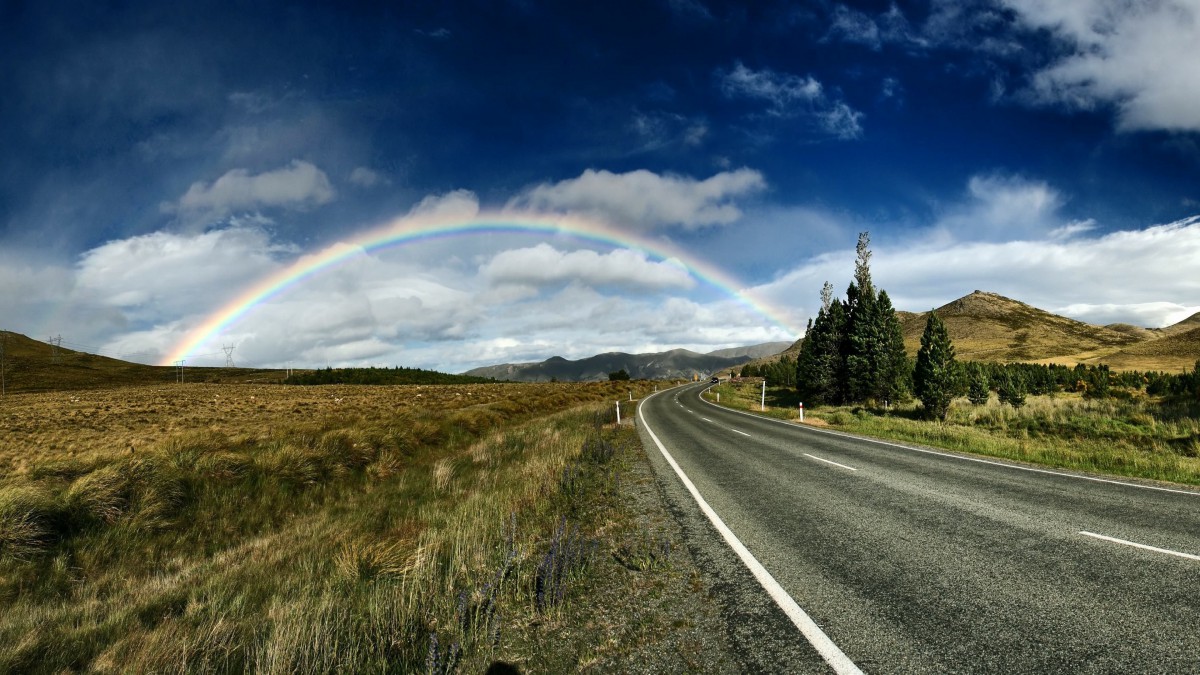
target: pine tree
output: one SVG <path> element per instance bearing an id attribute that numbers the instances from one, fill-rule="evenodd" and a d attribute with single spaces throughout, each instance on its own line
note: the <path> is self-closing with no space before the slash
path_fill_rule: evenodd
<path id="1" fill-rule="evenodd" d="M 931 310 L 923 333 L 914 371 L 914 388 L 917 396 L 923 404 L 926 416 L 932 419 L 946 420 L 956 386 L 956 381 L 958 370 L 955 360 L 954 349 L 945 326 L 935 312 Z"/>
<path id="2" fill-rule="evenodd" d="M 872 254 L 869 248 L 869 232 L 861 232 L 857 244 L 854 280 L 847 289 L 847 316 L 845 334 L 841 353 L 844 361 L 842 382 L 847 400 L 856 401 L 865 401 L 873 397 L 877 368 L 876 357 L 880 340 L 876 296 L 870 274 L 869 262 Z"/>
<path id="3" fill-rule="evenodd" d="M 796 362 L 796 376 L 797 388 L 802 400 L 811 406 L 840 402 L 842 397 L 838 381 L 841 360 L 840 356 L 841 336 L 844 319 L 843 303 L 827 298 L 827 293 L 824 289 L 822 293 L 823 306 L 814 322 L 811 319 Z M 827 282 L 826 289 L 830 288 Z"/>
<path id="4" fill-rule="evenodd" d="M 879 347 L 880 361 L 878 367 L 876 398 L 891 401 L 907 400 L 910 387 L 911 371 L 910 362 L 905 351 L 902 327 L 887 292 L 880 289 L 876 305 L 880 339 Z"/>
<path id="5" fill-rule="evenodd" d="M 978 364 L 971 364 L 968 372 L 969 386 L 967 397 L 970 402 L 975 405 L 985 405 L 988 401 L 990 397 L 989 385 L 986 373 Z"/>
<path id="6" fill-rule="evenodd" d="M 1023 377 L 1019 371 L 1014 372 L 1007 368 L 1000 379 L 997 391 L 999 399 L 1002 404 L 1006 403 L 1018 409 L 1024 405 L 1026 400 L 1026 385 Z"/>

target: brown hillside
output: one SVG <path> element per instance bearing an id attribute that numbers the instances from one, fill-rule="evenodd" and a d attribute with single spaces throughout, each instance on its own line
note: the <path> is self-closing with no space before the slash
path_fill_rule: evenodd
<path id="1" fill-rule="evenodd" d="M 51 345 L 14 332 L 0 331 L 0 347 L 3 351 L 4 388 L 8 393 L 26 391 L 55 391 L 171 383 L 177 380 L 176 368 L 138 364 L 60 347 L 56 349 Z M 185 370 L 185 380 L 191 382 L 236 382 L 277 380 L 282 378 L 284 371 L 228 368 L 189 368 Z"/>
<path id="2" fill-rule="evenodd" d="M 1175 324 L 1158 330 L 1157 332 L 1167 335 L 1178 333 L 1186 332 L 1200 327 L 1200 312 L 1199 312 Z"/>
<path id="3" fill-rule="evenodd" d="M 1104 326 L 1107 329 L 1128 335 L 1141 341 L 1157 339 L 1163 335 L 1160 331 L 1124 323 L 1115 323 Z"/>
<path id="4" fill-rule="evenodd" d="M 1067 364 L 1104 357 L 1143 340 L 1139 336 L 1062 317 L 994 293 L 976 291 L 935 310 L 946 325 L 959 359 L 1008 362 L 1015 361 L 1053 361 Z M 918 349 L 928 313 L 908 315 L 902 319 L 906 350 L 913 356 Z"/>
<path id="5" fill-rule="evenodd" d="M 1182 370 L 1190 370 L 1196 362 L 1200 360 L 1200 325 L 1189 330 L 1168 334 L 1163 337 L 1142 342 L 1128 347 L 1096 361 L 1121 370 L 1159 370 L 1167 372 L 1178 372 Z"/>

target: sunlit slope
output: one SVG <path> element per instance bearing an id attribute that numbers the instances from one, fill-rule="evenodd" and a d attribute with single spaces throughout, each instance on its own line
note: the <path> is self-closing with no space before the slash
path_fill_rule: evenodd
<path id="1" fill-rule="evenodd" d="M 121 386 L 174 383 L 179 375 L 175 368 L 139 364 L 55 346 L 14 332 L 2 331 L 0 335 L 0 347 L 3 351 L 4 388 L 7 392 L 88 389 Z M 248 369 L 210 368 L 197 369 L 187 368 L 183 374 L 187 381 L 224 382 L 267 381 L 284 377 L 284 371 Z"/>

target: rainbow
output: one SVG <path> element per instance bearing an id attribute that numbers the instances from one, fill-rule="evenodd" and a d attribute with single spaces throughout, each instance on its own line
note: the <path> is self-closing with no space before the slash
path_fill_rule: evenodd
<path id="1" fill-rule="evenodd" d="M 478 214 L 468 217 L 409 216 L 334 244 L 318 253 L 301 257 L 291 264 L 247 287 L 229 302 L 208 316 L 169 351 L 159 364 L 172 365 L 194 354 L 248 314 L 258 305 L 283 293 L 308 279 L 366 252 L 412 243 L 450 237 L 481 234 L 541 234 L 566 237 L 621 248 L 635 249 L 657 259 L 678 261 L 695 278 L 717 289 L 792 335 L 797 336 L 801 333 L 786 321 L 780 313 L 754 298 L 726 273 L 707 262 L 682 252 L 672 245 L 624 232 L 596 221 L 573 216 L 551 216 L 520 213 L 503 212 L 492 214 Z"/>

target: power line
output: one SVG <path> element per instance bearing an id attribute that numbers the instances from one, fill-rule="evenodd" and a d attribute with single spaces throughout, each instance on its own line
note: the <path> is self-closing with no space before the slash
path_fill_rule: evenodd
<path id="1" fill-rule="evenodd" d="M 52 347 L 52 363 L 59 363 L 59 348 L 63 342 L 61 334 L 56 337 L 50 337 L 46 340 Z"/>
<path id="2" fill-rule="evenodd" d="M 222 348 L 226 356 L 226 367 L 231 368 L 236 367 L 233 360 L 232 354 L 236 346 L 227 346 L 223 344 Z"/>

